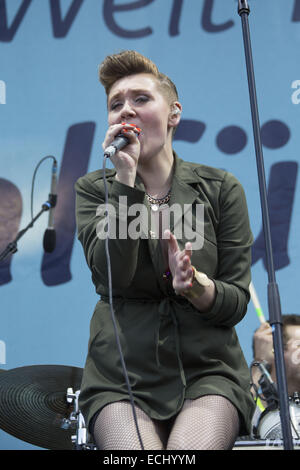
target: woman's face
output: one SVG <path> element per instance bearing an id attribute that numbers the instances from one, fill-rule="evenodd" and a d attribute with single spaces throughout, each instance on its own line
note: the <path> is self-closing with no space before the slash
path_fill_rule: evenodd
<path id="1" fill-rule="evenodd" d="M 156 79 L 149 74 L 142 74 L 142 73 L 125 77 L 115 82 L 110 91 L 108 98 L 108 121 L 109 125 L 125 122 L 130 124 L 134 124 L 141 129 L 140 141 L 141 145 L 141 153 L 140 157 L 154 155 L 164 148 L 171 139 L 171 132 L 173 125 L 174 118 L 170 118 L 171 112 L 171 107 L 166 98 L 160 91 Z"/>

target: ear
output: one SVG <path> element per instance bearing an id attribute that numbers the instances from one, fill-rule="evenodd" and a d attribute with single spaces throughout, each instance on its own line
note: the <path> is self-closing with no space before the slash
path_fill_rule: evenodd
<path id="1" fill-rule="evenodd" d="M 182 110 L 182 106 L 179 102 L 175 102 L 171 104 L 169 118 L 169 126 L 171 127 L 175 127 L 179 124 L 181 116 Z"/>

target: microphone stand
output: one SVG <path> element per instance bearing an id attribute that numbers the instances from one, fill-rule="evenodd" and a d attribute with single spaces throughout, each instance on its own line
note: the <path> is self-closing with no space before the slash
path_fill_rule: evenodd
<path id="1" fill-rule="evenodd" d="M 36 220 L 41 216 L 43 212 L 47 211 L 51 208 L 55 206 L 56 202 L 53 198 L 49 194 L 49 200 L 45 202 L 42 206 L 42 208 L 40 211 L 31 221 L 25 228 L 19 232 L 14 240 L 8 244 L 4 251 L 0 254 L 0 262 L 4 260 L 8 255 L 17 252 L 17 243 L 22 236 L 26 233 L 29 228 L 32 228 Z"/>
<path id="2" fill-rule="evenodd" d="M 289 403 L 286 378 L 283 348 L 282 329 L 282 321 L 280 299 L 278 287 L 276 281 L 273 259 L 271 236 L 268 210 L 266 184 L 260 130 L 255 81 L 248 18 L 250 11 L 247 0 L 238 0 L 238 13 L 241 17 L 248 81 L 252 119 L 255 146 L 262 215 L 263 229 L 265 241 L 266 257 L 269 283 L 268 286 L 268 302 L 270 319 L 269 322 L 272 327 L 273 343 L 274 347 L 276 374 L 278 387 L 279 403 L 284 450 L 293 450 L 293 443 L 290 422 Z"/>

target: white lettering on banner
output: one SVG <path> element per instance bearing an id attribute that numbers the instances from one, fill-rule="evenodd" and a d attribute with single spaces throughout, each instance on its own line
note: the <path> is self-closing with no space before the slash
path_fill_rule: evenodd
<path id="1" fill-rule="evenodd" d="M 300 80 L 296 80 L 292 82 L 291 88 L 296 89 L 296 91 L 292 93 L 291 99 L 293 104 L 299 104 L 300 102 Z"/>
<path id="2" fill-rule="evenodd" d="M 0 80 L 0 104 L 6 104 L 6 83 L 2 80 Z"/>
<path id="3" fill-rule="evenodd" d="M 0 364 L 6 364 L 6 345 L 4 341 L 0 340 Z"/>

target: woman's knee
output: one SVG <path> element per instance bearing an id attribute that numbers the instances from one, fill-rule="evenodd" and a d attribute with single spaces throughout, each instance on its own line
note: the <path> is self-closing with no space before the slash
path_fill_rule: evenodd
<path id="1" fill-rule="evenodd" d="M 215 395 L 209 395 L 193 400 L 187 400 L 177 418 L 170 434 L 167 446 L 167 450 L 184 450 L 227 449 L 232 447 L 235 441 L 239 428 L 239 419 L 237 410 L 231 402 L 223 397 Z"/>
<path id="2" fill-rule="evenodd" d="M 98 449 L 105 450 L 143 450 L 162 450 L 164 447 L 161 437 L 161 430 L 149 416 L 140 408 L 135 406 L 138 429 L 135 422 L 132 408 L 130 403 L 126 401 L 121 401 L 106 405 L 101 411 L 95 421 L 93 433 L 95 443 Z"/>

